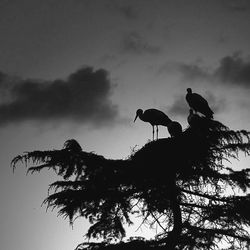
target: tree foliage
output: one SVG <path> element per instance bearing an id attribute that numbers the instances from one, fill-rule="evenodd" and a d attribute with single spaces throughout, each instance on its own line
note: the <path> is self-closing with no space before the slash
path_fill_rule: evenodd
<path id="1" fill-rule="evenodd" d="M 76 140 L 72 139 L 65 142 L 64 147 L 58 150 L 28 152 L 13 159 L 12 164 L 14 169 L 19 161 L 25 162 L 26 166 L 33 162 L 33 165 L 28 167 L 28 172 L 34 173 L 46 168 L 54 170 L 62 179 L 51 184 L 49 188 L 50 192 L 44 202 L 49 207 L 58 209 L 58 214 L 69 218 L 71 224 L 79 216 L 85 217 L 91 224 L 87 233 L 88 238 L 103 238 L 103 243 L 81 243 L 77 249 L 183 249 L 222 249 L 220 243 L 224 242 L 224 249 L 246 249 L 250 244 L 250 215 L 249 211 L 250 201 L 249 186 L 250 188 L 250 168 L 238 170 L 229 167 L 225 163 L 233 159 L 238 159 L 240 152 L 250 155 L 250 132 L 244 131 L 234 131 L 219 122 L 205 118 L 201 118 L 199 127 L 188 127 L 180 136 L 160 139 L 156 141 L 149 142 L 140 149 L 134 152 L 126 159 L 117 160 L 109 159 L 91 152 L 84 152 Z M 132 225 L 133 215 L 139 215 L 142 219 L 142 224 L 157 226 L 161 231 L 152 239 L 134 238 L 127 242 L 122 241 L 115 243 L 111 240 L 124 238 L 126 234 L 124 224 Z"/>

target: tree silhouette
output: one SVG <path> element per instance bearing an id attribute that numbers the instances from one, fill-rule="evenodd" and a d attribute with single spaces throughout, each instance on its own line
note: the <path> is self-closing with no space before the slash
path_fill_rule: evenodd
<path id="1" fill-rule="evenodd" d="M 87 218 L 91 225 L 86 236 L 93 239 L 102 238 L 102 243 L 86 242 L 78 245 L 76 249 L 182 249 L 247 249 L 250 245 L 250 215 L 249 211 L 250 203 L 250 195 L 248 191 L 250 186 L 249 169 L 235 170 L 224 164 L 231 159 L 238 159 L 240 152 L 250 155 L 250 133 L 244 130 L 236 131 L 231 130 L 220 122 L 200 117 L 199 126 L 188 127 L 180 136 L 161 139 L 148 143 L 138 150 L 134 150 L 128 158 L 123 160 L 108 159 L 95 153 L 83 151 L 78 142 L 73 139 L 66 141 L 63 148 L 59 150 L 39 151 L 28 152 L 13 159 L 12 165 L 15 169 L 18 162 L 25 162 L 26 166 L 32 163 L 35 164 L 28 167 L 28 172 L 34 173 L 46 168 L 54 170 L 62 179 L 53 183 L 49 187 L 50 193 L 44 202 L 49 207 L 58 209 L 58 214 L 69 218 L 71 224 L 79 216 Z M 141 237 L 133 238 L 126 242 L 112 240 L 125 238 L 124 224 L 131 225 L 134 215 L 141 216 L 142 224 L 157 226 L 160 231 L 153 239 L 147 240 Z"/>

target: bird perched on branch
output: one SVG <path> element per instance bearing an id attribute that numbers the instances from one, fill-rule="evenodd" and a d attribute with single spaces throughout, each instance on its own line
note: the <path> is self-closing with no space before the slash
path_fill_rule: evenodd
<path id="1" fill-rule="evenodd" d="M 154 141 L 155 125 L 156 127 L 156 139 L 158 139 L 158 127 L 159 125 L 167 127 L 170 135 L 171 135 L 171 137 L 178 135 L 182 132 L 182 128 L 180 124 L 177 122 L 173 121 L 163 112 L 159 110 L 155 109 L 148 109 L 143 112 L 143 110 L 142 109 L 138 109 L 136 112 L 136 115 L 134 121 L 135 122 L 138 116 L 142 121 L 147 122 L 148 122 L 152 125 L 153 131 L 153 139 Z"/>
<path id="2" fill-rule="evenodd" d="M 213 119 L 213 115 L 214 113 L 209 106 L 207 100 L 200 95 L 196 93 L 193 93 L 191 88 L 189 88 L 187 89 L 186 100 L 190 107 L 191 108 L 196 112 L 198 112 L 206 116 L 207 118 L 212 119 Z"/>
<path id="3" fill-rule="evenodd" d="M 180 123 L 176 121 L 172 121 L 171 119 L 171 122 L 167 125 L 168 131 L 171 137 L 175 137 L 180 135 L 182 132 L 182 127 Z"/>
<path id="4" fill-rule="evenodd" d="M 189 114 L 187 118 L 188 124 L 191 126 L 189 127 L 195 128 L 199 128 L 202 124 L 202 119 L 199 115 L 194 113 L 193 109 L 190 109 L 189 112 Z"/>

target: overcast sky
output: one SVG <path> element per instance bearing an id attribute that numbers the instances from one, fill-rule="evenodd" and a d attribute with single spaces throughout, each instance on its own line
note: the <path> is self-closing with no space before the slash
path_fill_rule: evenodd
<path id="1" fill-rule="evenodd" d="M 87 228 L 85 220 L 76 221 L 73 229 L 69 226 L 68 221 L 56 216 L 56 211 L 51 212 L 40 206 L 47 193 L 47 186 L 57 178 L 54 174 L 47 172 L 27 177 L 25 167 L 20 165 L 13 175 L 9 164 L 13 157 L 26 151 L 62 148 L 63 144 L 67 139 L 74 138 L 81 144 L 83 150 L 95 152 L 109 158 L 126 158 L 134 147 L 141 148 L 152 136 L 151 126 L 139 120 L 133 124 L 136 109 L 156 108 L 165 112 L 172 119 L 181 123 L 184 129 L 187 127 L 188 106 L 185 100 L 186 88 L 191 87 L 193 91 L 201 94 L 207 99 L 215 114 L 214 118 L 224 123 L 233 129 L 249 129 L 250 119 L 250 2 L 246 0 L 123 0 L 1 0 L 0 5 L 0 139 L 1 146 L 0 159 L 1 164 L 0 187 L 0 240 L 2 249 L 39 250 L 71 250 L 82 241 Z M 159 137 L 169 137 L 166 128 L 160 127 Z"/>

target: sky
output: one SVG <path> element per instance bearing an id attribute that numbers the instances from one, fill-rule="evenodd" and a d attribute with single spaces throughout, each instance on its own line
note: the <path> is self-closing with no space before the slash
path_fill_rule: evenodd
<path id="1" fill-rule="evenodd" d="M 186 120 L 189 108 L 185 100 L 186 90 L 189 87 L 206 98 L 215 114 L 214 119 L 218 120 L 233 129 L 250 129 L 250 35 L 249 31 L 250 15 L 250 2 L 246 0 L 125 0 L 0 0 L 0 7 L 0 171 L 0 240 L 2 249 L 39 250 L 70 250 L 83 241 L 88 225 L 82 218 L 75 221 L 73 228 L 69 225 L 69 221 L 57 216 L 56 211 L 46 211 L 46 207 L 41 205 L 47 194 L 48 185 L 58 179 L 54 173 L 45 171 L 34 175 L 26 175 L 26 167 L 20 164 L 13 174 L 10 163 L 14 157 L 25 152 L 36 150 L 61 149 L 67 139 L 76 139 L 85 151 L 91 151 L 113 159 L 126 159 L 135 146 L 137 150 L 152 138 L 152 129 L 150 125 L 139 120 L 134 123 L 135 112 L 139 108 L 143 109 L 154 108 L 162 110 L 173 120 L 180 122 L 184 130 L 188 125 Z M 244 158 L 233 167 L 248 167 L 249 159 Z M 166 128 L 160 127 L 159 138 L 169 137 Z"/>

